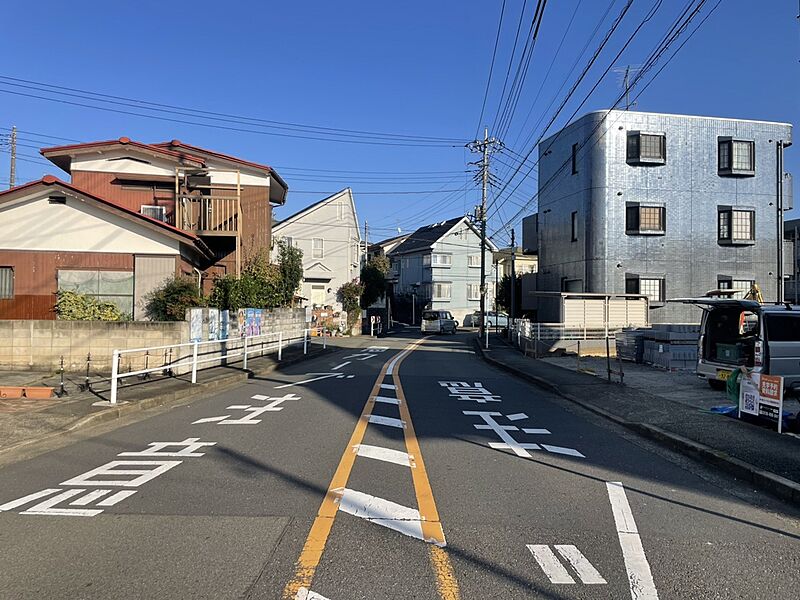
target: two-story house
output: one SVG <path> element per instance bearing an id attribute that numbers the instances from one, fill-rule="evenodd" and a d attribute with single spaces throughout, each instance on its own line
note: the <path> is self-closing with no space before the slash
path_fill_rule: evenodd
<path id="1" fill-rule="evenodd" d="M 338 289 L 342 284 L 359 277 L 362 248 L 354 199 L 349 187 L 309 206 L 273 225 L 273 237 L 275 241 L 283 241 L 303 251 L 303 278 L 300 292 L 306 306 L 318 307 L 331 306 L 340 311 L 341 306 L 336 297 Z M 273 257 L 278 252 L 273 247 Z"/>
<path id="2" fill-rule="evenodd" d="M 418 308 L 442 309 L 450 311 L 456 319 L 463 323 L 465 316 L 479 310 L 480 294 L 481 241 L 479 232 L 468 217 L 459 217 L 419 228 L 386 254 L 392 262 L 392 271 L 396 278 L 394 292 L 396 296 L 410 296 Z M 499 249 L 488 239 L 483 249 L 485 256 L 487 293 L 486 298 L 486 309 L 490 310 L 494 304 L 494 287 L 495 277 L 493 253 Z M 419 311 L 415 310 L 416 321 L 420 321 Z"/>
<path id="3" fill-rule="evenodd" d="M 643 294 L 649 298 L 651 322 L 697 322 L 700 316 L 694 307 L 666 302 L 669 298 L 698 296 L 715 289 L 748 289 L 757 282 L 767 300 L 775 301 L 778 273 L 777 178 L 784 182 L 784 207 L 791 207 L 791 188 L 789 175 L 778 172 L 778 157 L 792 141 L 792 125 L 777 122 L 612 110 L 587 113 L 539 145 L 538 215 L 523 225 L 523 247 L 538 252 L 539 270 L 536 283 L 538 291 L 611 294 Z M 538 303 L 540 321 L 557 320 L 556 307 Z M 793 272 L 790 247 L 784 254 L 787 275 Z"/>
<path id="4" fill-rule="evenodd" d="M 144 296 L 169 277 L 181 274 L 194 277 L 208 291 L 215 275 L 239 272 L 246 259 L 262 249 L 268 251 L 271 242 L 272 206 L 285 203 L 287 185 L 270 167 L 179 142 L 148 144 L 124 138 L 42 149 L 41 154 L 72 176 L 69 183 L 50 176 L 0 194 L 0 318 L 52 319 L 56 291 L 66 288 L 112 301 L 136 319 L 144 318 Z"/>

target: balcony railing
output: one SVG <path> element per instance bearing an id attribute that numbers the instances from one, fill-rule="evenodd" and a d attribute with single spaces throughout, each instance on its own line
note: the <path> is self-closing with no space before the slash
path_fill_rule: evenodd
<path id="1" fill-rule="evenodd" d="M 179 202 L 177 226 L 185 230 L 192 231 L 202 235 L 238 235 L 239 230 L 238 201 L 237 197 L 201 196 L 181 196 Z"/>

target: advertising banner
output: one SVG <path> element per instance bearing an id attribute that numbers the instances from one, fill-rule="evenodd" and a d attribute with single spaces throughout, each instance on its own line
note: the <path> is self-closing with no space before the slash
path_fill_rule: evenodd
<path id="1" fill-rule="evenodd" d="M 739 416 L 744 413 L 764 418 L 777 423 L 778 432 L 782 433 L 783 378 L 779 376 L 764 375 L 757 373 L 742 376 L 740 386 L 739 409 Z"/>

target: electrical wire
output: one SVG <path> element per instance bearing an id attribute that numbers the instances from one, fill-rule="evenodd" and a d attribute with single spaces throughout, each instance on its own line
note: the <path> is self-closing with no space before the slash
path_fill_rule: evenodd
<path id="1" fill-rule="evenodd" d="M 501 7 L 500 15 L 496 35 L 488 77 L 482 104 L 480 114 L 476 128 L 475 138 L 477 139 L 480 131 L 481 123 L 482 123 L 491 82 L 498 47 L 502 26 L 506 2 L 506 0 L 503 0 Z"/>

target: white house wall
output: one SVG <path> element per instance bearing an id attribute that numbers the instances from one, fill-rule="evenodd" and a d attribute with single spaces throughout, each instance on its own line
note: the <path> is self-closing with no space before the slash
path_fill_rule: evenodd
<path id="1" fill-rule="evenodd" d="M 174 255 L 179 254 L 179 242 L 118 215 L 106 211 L 67 194 L 67 204 L 49 204 L 48 196 L 62 191 L 55 189 L 49 189 L 39 192 L 22 201 L 0 207 L 0 250 L 36 250 L 47 251 Z"/>
<path id="2" fill-rule="evenodd" d="M 358 226 L 350 194 L 345 193 L 336 196 L 327 203 L 321 205 L 290 222 L 281 223 L 273 228 L 273 236 L 276 242 L 291 236 L 293 245 L 303 251 L 304 278 L 301 295 L 308 299 L 305 305 L 311 305 L 313 285 L 325 285 L 324 304 L 333 306 L 337 309 L 341 309 L 341 305 L 336 299 L 336 292 L 341 285 L 359 276 L 360 267 L 361 249 Z M 312 243 L 314 238 L 323 238 L 323 258 L 314 257 Z M 319 262 L 329 271 L 317 268 L 310 269 Z M 273 251 L 273 257 L 277 257 L 277 246 Z M 320 277 L 315 281 L 310 281 L 315 277 Z M 326 282 L 323 277 L 331 277 Z"/>

